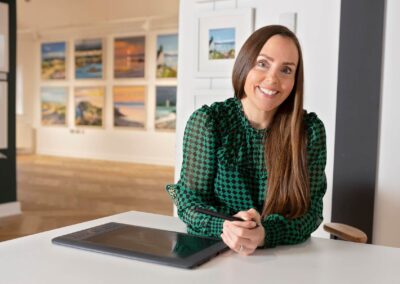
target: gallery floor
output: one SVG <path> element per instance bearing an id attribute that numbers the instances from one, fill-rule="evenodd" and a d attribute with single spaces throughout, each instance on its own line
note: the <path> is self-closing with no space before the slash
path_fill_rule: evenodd
<path id="1" fill-rule="evenodd" d="M 21 204 L 22 211 L 21 215 L 0 218 L 0 241 L 7 240 L 69 225 L 113 214 L 134 210 L 167 215 L 172 215 L 173 209 L 172 203 L 165 191 L 165 184 L 173 182 L 174 167 L 154 166 L 138 164 L 65 158 L 33 155 L 17 155 L 17 171 L 18 199 Z"/>

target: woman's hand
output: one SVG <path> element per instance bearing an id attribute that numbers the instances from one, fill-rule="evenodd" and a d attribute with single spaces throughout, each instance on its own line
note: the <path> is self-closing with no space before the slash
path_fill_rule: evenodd
<path id="1" fill-rule="evenodd" d="M 234 215 L 235 217 L 239 217 L 246 221 L 225 221 L 223 225 L 223 233 L 220 235 L 225 244 L 235 251 L 242 255 L 249 255 L 253 253 L 258 247 L 264 245 L 265 231 L 261 223 L 261 216 L 255 209 L 251 209 L 247 211 L 241 211 Z"/>

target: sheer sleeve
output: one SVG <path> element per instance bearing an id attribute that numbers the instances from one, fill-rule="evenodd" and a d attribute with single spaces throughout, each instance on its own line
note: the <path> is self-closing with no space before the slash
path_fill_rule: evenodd
<path id="1" fill-rule="evenodd" d="M 310 182 L 311 204 L 308 212 L 299 218 L 292 219 L 288 219 L 279 214 L 271 214 L 261 222 L 266 231 L 265 242 L 265 247 L 274 247 L 278 245 L 296 244 L 304 241 L 311 236 L 309 235 L 316 230 L 322 222 L 323 197 L 327 188 L 325 172 L 326 158 L 326 138 L 324 125 L 317 117 L 314 113 L 308 114 L 308 143 L 307 147 L 308 163 L 308 167 Z"/>
<path id="2" fill-rule="evenodd" d="M 213 118 L 209 107 L 204 106 L 193 113 L 186 126 L 183 141 L 183 160 L 180 178 L 177 184 L 171 185 L 167 185 L 167 191 L 176 205 L 179 218 L 187 224 L 188 233 L 219 238 L 222 231 L 222 225 L 224 220 L 218 218 L 195 212 L 194 208 L 198 207 L 220 212 L 226 212 L 226 210 L 218 201 L 214 193 L 214 183 L 217 170 L 217 158 L 216 154 L 218 133 L 216 128 L 216 124 Z"/>

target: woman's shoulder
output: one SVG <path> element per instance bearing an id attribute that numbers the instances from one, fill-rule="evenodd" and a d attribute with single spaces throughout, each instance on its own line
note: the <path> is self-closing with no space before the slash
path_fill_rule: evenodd
<path id="1" fill-rule="evenodd" d="M 210 105 L 204 105 L 193 112 L 189 120 L 190 121 L 201 121 L 208 124 L 211 123 L 219 126 L 224 125 L 229 125 L 229 121 L 231 121 L 233 116 L 236 114 L 237 103 L 235 98 L 230 98 L 226 100 L 221 102 L 215 102 Z"/>
<path id="2" fill-rule="evenodd" d="M 312 144 L 319 143 L 325 144 L 326 136 L 324 123 L 322 121 L 317 115 L 317 113 L 304 111 L 304 115 L 303 117 L 308 136 L 308 145 Z"/>

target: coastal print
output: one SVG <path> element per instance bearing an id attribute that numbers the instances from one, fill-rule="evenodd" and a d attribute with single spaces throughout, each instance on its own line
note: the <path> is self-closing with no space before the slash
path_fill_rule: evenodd
<path id="1" fill-rule="evenodd" d="M 103 79 L 103 52 L 102 45 L 103 47 L 102 39 L 85 39 L 81 40 L 77 40 L 75 43 L 75 79 Z"/>
<path id="2" fill-rule="evenodd" d="M 178 34 L 172 34 L 170 35 L 159 35 L 157 38 L 157 61 L 156 78 L 176 78 L 177 76 L 178 47 Z"/>
<path id="3" fill-rule="evenodd" d="M 53 43 L 41 43 L 41 78 L 45 80 L 59 80 L 66 79 L 66 42 L 55 42 Z"/>
<path id="4" fill-rule="evenodd" d="M 209 29 L 209 60 L 213 60 L 228 59 L 235 58 L 235 28 L 223 28 L 219 29 Z"/>
<path id="5" fill-rule="evenodd" d="M 75 126 L 96 126 L 101 127 L 103 124 L 104 95 L 105 93 L 104 87 L 77 87 L 74 94 L 75 100 Z"/>
<path id="6" fill-rule="evenodd" d="M 155 127 L 156 129 L 165 130 L 175 130 L 176 126 L 176 87 L 172 86 L 158 86 L 156 89 L 156 108 Z"/>
<path id="7" fill-rule="evenodd" d="M 139 37 L 132 37 L 116 38 L 114 42 L 114 78 L 139 78 L 144 77 L 145 71 L 145 39 L 144 35 Z"/>
<path id="8" fill-rule="evenodd" d="M 125 127 L 144 128 L 146 119 L 145 102 L 145 92 L 146 90 L 144 86 L 117 86 L 113 88 L 114 120 L 114 127 Z"/>
<path id="9" fill-rule="evenodd" d="M 58 126 L 66 126 L 66 115 L 68 96 L 68 87 L 41 87 L 41 124 L 47 126 L 53 125 Z"/>

